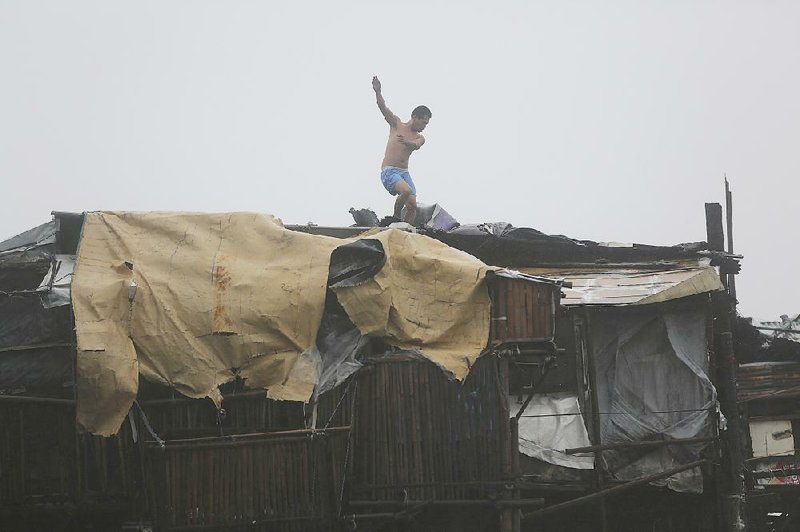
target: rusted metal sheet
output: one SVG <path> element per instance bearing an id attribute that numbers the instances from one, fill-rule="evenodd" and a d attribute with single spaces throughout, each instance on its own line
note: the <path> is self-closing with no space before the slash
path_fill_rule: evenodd
<path id="1" fill-rule="evenodd" d="M 514 278 L 495 276 L 490 283 L 490 294 L 492 301 L 492 322 L 490 334 L 490 343 L 552 342 L 555 332 L 555 318 L 560 299 L 560 287 L 552 282 L 537 282 L 522 278 Z"/>
<path id="2" fill-rule="evenodd" d="M 740 365 L 737 370 L 737 395 L 740 402 L 750 401 L 760 399 L 780 399 L 800 396 L 800 363 L 792 362 L 761 362 Z"/>

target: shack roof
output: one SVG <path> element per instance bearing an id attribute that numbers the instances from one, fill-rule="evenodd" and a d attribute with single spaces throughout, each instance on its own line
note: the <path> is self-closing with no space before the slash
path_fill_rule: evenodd
<path id="1" fill-rule="evenodd" d="M 723 288 L 717 268 L 723 273 L 738 272 L 740 256 L 710 250 L 705 242 L 684 243 L 671 246 L 661 246 L 578 240 L 561 235 L 548 235 L 531 228 L 516 228 L 504 222 L 461 225 L 448 232 L 426 228 L 420 230 L 423 234 L 468 253 L 490 265 L 514 269 L 526 274 L 566 281 L 562 305 L 639 305 L 663 302 L 707 292 L 717 291 Z M 360 227 L 323 227 L 311 225 L 299 226 L 286 226 L 296 231 L 346 238 L 374 228 Z"/>
<path id="2" fill-rule="evenodd" d="M 449 231 L 426 228 L 418 229 L 419 232 L 453 247 L 469 253 L 486 263 L 496 266 L 519 269 L 523 267 L 568 268 L 605 266 L 609 269 L 651 269 L 662 270 L 683 268 L 687 262 L 710 258 L 710 266 L 720 266 L 727 273 L 738 273 L 741 256 L 710 250 L 707 242 L 693 242 L 664 246 L 633 243 L 625 244 L 574 239 L 561 235 L 549 235 L 532 228 L 518 228 L 504 222 L 485 223 L 462 225 Z M 286 225 L 287 229 L 314 234 L 346 238 L 354 236 L 375 227 L 339 227 L 308 225 Z"/>
<path id="3" fill-rule="evenodd" d="M 563 279 L 567 284 L 562 290 L 566 296 L 562 300 L 562 305 L 639 305 L 664 302 L 702 293 L 721 290 L 723 286 L 715 268 L 706 260 L 677 269 L 672 268 L 661 270 L 629 268 L 625 269 L 603 268 L 520 268 L 524 273 L 551 278 Z"/>

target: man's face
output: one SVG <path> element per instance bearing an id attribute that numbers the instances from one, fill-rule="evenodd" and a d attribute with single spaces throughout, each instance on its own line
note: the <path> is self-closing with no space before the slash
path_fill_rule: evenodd
<path id="1" fill-rule="evenodd" d="M 428 123 L 431 117 L 425 116 L 421 117 L 417 116 L 412 116 L 412 120 L 410 126 L 412 130 L 416 132 L 420 132 L 424 130 Z"/>

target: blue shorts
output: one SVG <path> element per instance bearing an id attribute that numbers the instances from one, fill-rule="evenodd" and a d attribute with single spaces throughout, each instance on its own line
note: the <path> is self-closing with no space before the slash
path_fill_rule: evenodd
<path id="1" fill-rule="evenodd" d="M 410 174 L 407 169 L 406 169 L 389 166 L 382 169 L 380 177 L 383 185 L 388 192 L 393 195 L 397 195 L 395 188 L 398 181 L 403 180 L 410 186 L 412 196 L 416 196 L 416 189 Z"/>

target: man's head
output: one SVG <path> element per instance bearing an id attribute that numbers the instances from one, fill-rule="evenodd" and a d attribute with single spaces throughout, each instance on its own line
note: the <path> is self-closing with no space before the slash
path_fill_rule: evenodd
<path id="1" fill-rule="evenodd" d="M 422 105 L 415 108 L 412 112 L 410 126 L 413 131 L 420 132 L 424 130 L 432 116 L 430 109 L 426 106 Z"/>

